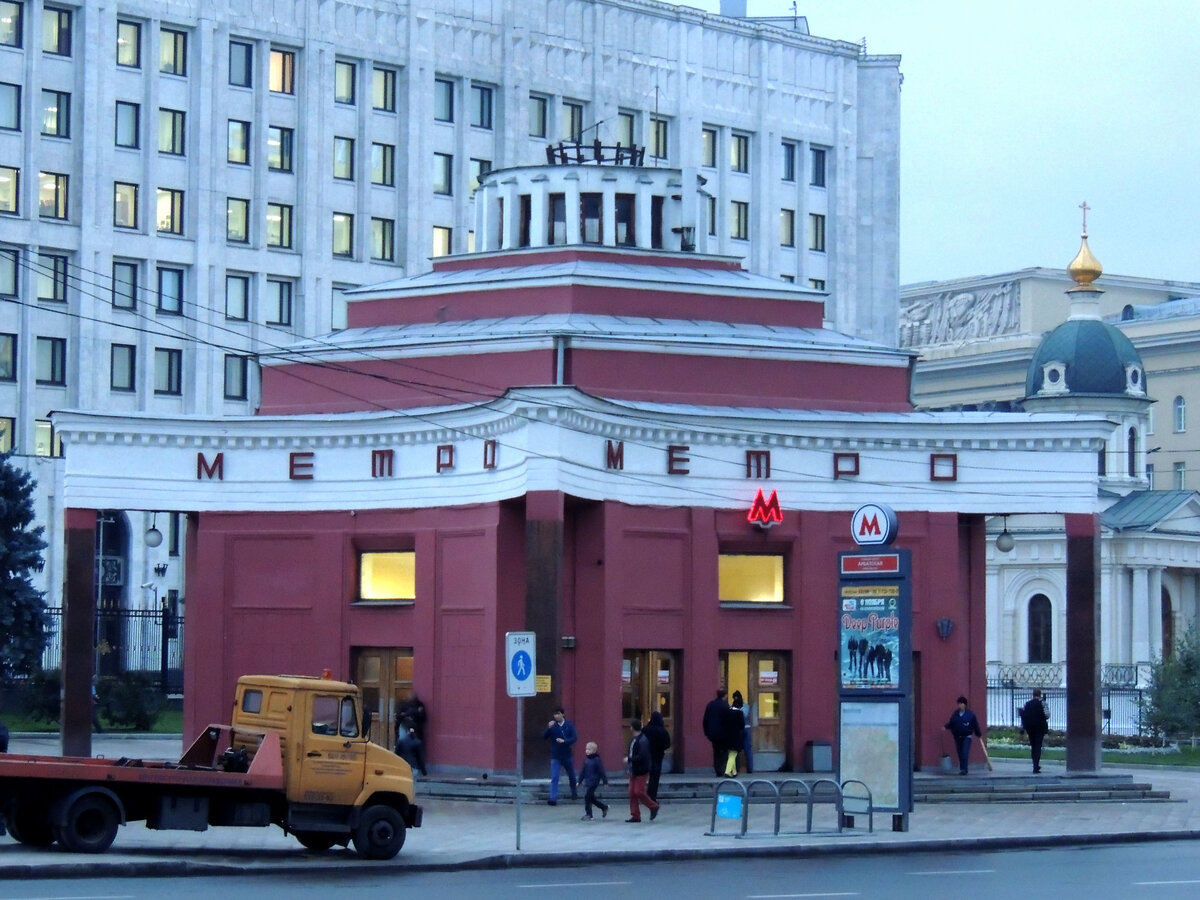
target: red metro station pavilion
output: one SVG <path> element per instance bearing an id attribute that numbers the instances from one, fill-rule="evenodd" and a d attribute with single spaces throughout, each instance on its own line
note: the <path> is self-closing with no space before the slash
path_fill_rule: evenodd
<path id="1" fill-rule="evenodd" d="M 505 695 L 504 634 L 535 631 L 538 674 L 550 689 L 525 702 L 527 763 L 545 758 L 539 734 L 554 705 L 563 704 L 584 739 L 619 748 L 630 716 L 661 711 L 672 735 L 672 769 L 708 769 L 712 754 L 701 730 L 701 710 L 719 686 L 740 690 L 752 708 L 758 768 L 802 767 L 805 745 L 837 736 L 838 552 L 853 549 L 850 516 L 865 503 L 886 503 L 900 518 L 897 545 L 911 551 L 914 760 L 932 766 L 943 751 L 943 723 L 957 695 L 985 696 L 985 516 L 1003 512 L 1062 512 L 1075 543 L 1072 660 L 1082 668 L 1097 625 L 1087 614 L 1097 528 L 1097 463 L 1114 425 L 1092 412 L 934 413 L 913 411 L 909 397 L 912 355 L 823 328 L 823 294 L 745 272 L 736 260 L 705 253 L 707 194 L 695 171 L 591 163 L 498 170 L 485 177 L 477 194 L 476 253 L 436 260 L 431 272 L 349 292 L 346 328 L 262 355 L 260 413 L 242 418 L 58 412 L 54 425 L 67 447 L 63 491 L 67 508 L 64 745 L 87 743 L 96 512 L 129 507 L 186 512 L 185 732 L 224 718 L 236 677 L 245 673 L 331 673 L 359 684 L 379 717 L 376 738 L 389 743 L 399 703 L 414 689 L 428 707 L 427 750 L 434 772 L 515 770 L 515 703 Z M 1072 712 L 1075 732 L 1089 741 L 1087 716 L 1095 696 Z"/>

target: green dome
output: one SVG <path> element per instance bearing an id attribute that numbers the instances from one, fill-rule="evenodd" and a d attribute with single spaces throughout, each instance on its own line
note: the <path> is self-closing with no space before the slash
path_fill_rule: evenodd
<path id="1" fill-rule="evenodd" d="M 1108 395 L 1125 397 L 1135 392 L 1144 395 L 1146 391 L 1144 368 L 1139 354 L 1125 334 L 1115 327 L 1097 319 L 1074 319 L 1061 324 L 1044 338 L 1034 355 L 1028 370 L 1026 385 L 1026 398 L 1036 397 L 1043 389 L 1047 365 L 1058 363 L 1064 365 L 1065 387 L 1049 391 L 1061 395 Z"/>

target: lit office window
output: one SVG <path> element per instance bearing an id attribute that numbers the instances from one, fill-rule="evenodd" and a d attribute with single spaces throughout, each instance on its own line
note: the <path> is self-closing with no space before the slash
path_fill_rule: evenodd
<path id="1" fill-rule="evenodd" d="M 269 73 L 268 82 L 270 91 L 274 93 L 295 94 L 295 52 L 277 49 L 271 49 L 269 55 Z"/>
<path id="2" fill-rule="evenodd" d="M 332 252 L 334 256 L 343 257 L 352 257 L 354 248 L 353 241 L 354 216 L 348 213 L 334 212 L 332 216 Z"/>
<path id="3" fill-rule="evenodd" d="M 374 68 L 372 72 L 372 105 L 374 109 L 389 112 L 396 112 L 396 72 L 390 69 Z"/>
<path id="4" fill-rule="evenodd" d="M 155 348 L 154 394 L 159 395 L 177 396 L 182 394 L 182 350 L 174 348 Z"/>
<path id="5" fill-rule="evenodd" d="M 371 221 L 371 258 L 380 261 L 394 261 L 394 239 L 395 225 L 394 220 L 390 219 L 373 217 Z"/>
<path id="6" fill-rule="evenodd" d="M 124 67 L 141 68 L 141 23 L 118 20 L 117 25 L 117 65 Z"/>
<path id="7" fill-rule="evenodd" d="M 718 594 L 720 602 L 736 602 L 782 604 L 784 600 L 784 559 L 782 555 L 721 553 L 718 559 Z"/>
<path id="8" fill-rule="evenodd" d="M 187 72 L 187 33 L 171 29 L 163 28 L 160 34 L 160 73 L 172 75 L 185 76 Z"/>
<path id="9" fill-rule="evenodd" d="M 780 214 L 780 245 L 786 247 L 795 247 L 795 211 L 790 209 L 781 209 Z"/>
<path id="10" fill-rule="evenodd" d="M 730 208 L 730 236 L 735 239 L 744 240 L 749 240 L 749 203 L 741 201 L 731 201 Z"/>
<path id="11" fill-rule="evenodd" d="M 415 601 L 415 551 L 385 552 L 365 552 L 360 553 L 359 578 L 359 600 L 368 602 L 393 601 Z"/>
<path id="12" fill-rule="evenodd" d="M 41 135 L 48 136 L 66 138 L 70 137 L 70 105 L 71 95 L 66 92 L 42 89 L 42 122 Z"/>
<path id="13" fill-rule="evenodd" d="M 240 355 L 226 354 L 224 370 L 224 399 L 231 400 L 246 400 L 248 395 L 248 358 Z"/>
<path id="14" fill-rule="evenodd" d="M 742 134 L 732 134 L 730 144 L 730 165 L 733 172 L 745 173 L 749 172 L 749 165 L 750 139 L 748 135 Z"/>
<path id="15" fill-rule="evenodd" d="M 40 172 L 39 177 L 39 217 L 49 219 L 64 220 L 68 218 L 68 176 L 64 174 L 48 172 Z"/>
<path id="16" fill-rule="evenodd" d="M 371 153 L 371 180 L 373 184 L 385 186 L 395 186 L 395 147 L 390 144 L 376 142 L 372 144 Z"/>
<path id="17" fill-rule="evenodd" d="M 292 206 L 276 203 L 268 203 L 266 215 L 267 230 L 266 239 L 267 246 L 282 249 L 289 249 L 293 247 Z"/>
<path id="18" fill-rule="evenodd" d="M 20 170 L 14 167 L 0 166 L 0 213 L 15 214 L 19 213 L 19 194 Z"/>
<path id="19" fill-rule="evenodd" d="M 335 135 L 333 153 L 333 178 L 341 180 L 354 180 L 354 139 Z"/>
<path id="20" fill-rule="evenodd" d="M 227 241 L 237 243 L 249 243 L 249 217 L 250 199 L 227 197 Z"/>
<path id="21" fill-rule="evenodd" d="M 42 48 L 45 53 L 53 55 L 66 56 L 71 56 L 72 11 L 68 10 L 55 8 L 47 6 L 43 11 L 43 35 Z"/>
<path id="22" fill-rule="evenodd" d="M 813 251 L 825 252 L 826 248 L 826 217 L 821 214 L 811 213 L 809 216 L 809 249 Z"/>
<path id="23" fill-rule="evenodd" d="M 37 264 L 37 296 L 39 300 L 65 302 L 67 298 L 68 260 L 66 255 L 51 253 L 39 253 Z"/>
<path id="24" fill-rule="evenodd" d="M 184 192 L 180 189 L 159 188 L 156 191 L 156 226 L 159 233 L 183 235 Z"/>
<path id="25" fill-rule="evenodd" d="M 14 0 L 0 0 L 0 46 L 23 47 L 23 4 Z"/>
<path id="26" fill-rule="evenodd" d="M 336 61 L 334 69 L 334 102 L 342 104 L 352 105 L 356 102 L 355 87 L 357 72 L 357 67 L 355 63 L 344 61 Z"/>
<path id="27" fill-rule="evenodd" d="M 158 149 L 161 153 L 180 156 L 185 153 L 185 115 L 184 111 L 165 108 L 159 108 L 159 132 Z"/>
<path id="28" fill-rule="evenodd" d="M 294 133 L 292 129 L 278 126 L 269 126 L 267 142 L 268 150 L 268 170 L 284 172 L 293 172 L 293 143 Z"/>

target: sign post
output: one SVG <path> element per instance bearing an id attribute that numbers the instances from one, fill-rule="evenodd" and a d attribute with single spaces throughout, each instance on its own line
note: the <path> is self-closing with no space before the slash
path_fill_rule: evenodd
<path id="1" fill-rule="evenodd" d="M 523 697 L 536 695 L 536 637 L 534 632 L 507 632 L 505 636 L 505 668 L 507 692 L 510 697 L 516 698 L 516 746 L 517 768 L 516 799 L 516 850 L 520 852 L 522 787 L 523 775 Z"/>

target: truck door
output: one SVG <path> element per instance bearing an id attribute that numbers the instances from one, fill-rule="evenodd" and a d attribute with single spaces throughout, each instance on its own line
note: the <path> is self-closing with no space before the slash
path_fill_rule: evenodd
<path id="1" fill-rule="evenodd" d="M 344 805 L 352 805 L 361 791 L 364 777 L 367 742 L 361 738 L 356 704 L 353 697 L 333 694 L 312 694 L 310 716 L 300 753 L 300 791 L 299 802 Z"/>

